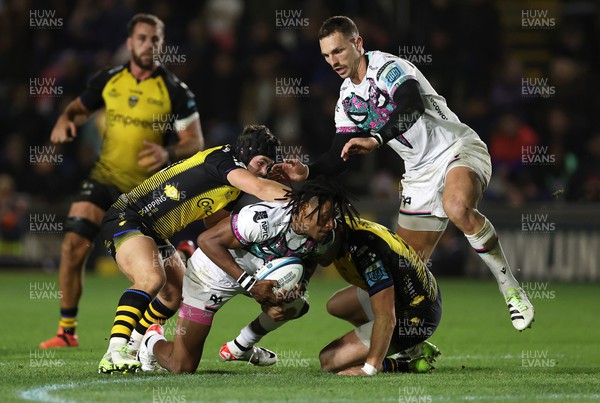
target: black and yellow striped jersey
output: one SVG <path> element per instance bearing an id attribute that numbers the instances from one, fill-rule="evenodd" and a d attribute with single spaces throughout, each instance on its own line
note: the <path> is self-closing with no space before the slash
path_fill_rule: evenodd
<path id="1" fill-rule="evenodd" d="M 364 219 L 359 219 L 354 225 L 348 221 L 348 229 L 343 246 L 343 256 L 336 259 L 333 263 L 338 272 L 346 281 L 367 291 L 371 296 L 386 288 L 393 286 L 395 293 L 395 305 L 397 317 L 402 317 L 404 312 L 419 310 L 426 307 L 436 300 L 438 291 L 437 283 L 434 277 L 413 249 L 395 233 L 381 225 Z"/>
<path id="2" fill-rule="evenodd" d="M 143 140 L 162 145 L 166 144 L 166 133 L 168 129 L 184 127 L 198 116 L 194 95 L 183 82 L 162 66 L 158 67 L 149 78 L 138 82 L 129 69 L 129 64 L 101 71 L 90 80 L 86 89 L 80 96 L 81 101 L 88 110 L 93 111 L 105 106 L 106 126 L 99 159 L 92 171 L 91 178 L 103 184 L 116 186 L 121 192 L 127 192 L 151 175 L 146 169 L 138 164 L 138 153 L 144 149 Z"/>
<path id="3" fill-rule="evenodd" d="M 122 194 L 107 212 L 105 221 L 112 219 L 117 215 L 125 217 L 134 214 L 161 239 L 168 239 L 194 221 L 203 219 L 237 200 L 242 192 L 228 182 L 227 176 L 232 170 L 245 167 L 242 162 L 237 161 L 230 146 L 226 145 L 199 152 L 193 156 L 170 166 L 155 174 L 126 194 Z"/>

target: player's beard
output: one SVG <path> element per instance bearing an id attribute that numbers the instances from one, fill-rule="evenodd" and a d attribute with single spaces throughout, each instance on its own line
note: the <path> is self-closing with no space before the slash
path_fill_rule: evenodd
<path id="1" fill-rule="evenodd" d="M 155 67 L 153 54 L 151 51 L 150 56 L 150 57 L 148 61 L 144 61 L 143 56 L 147 55 L 147 53 L 145 54 L 136 54 L 134 50 L 132 50 L 132 57 L 133 63 L 137 65 L 139 67 L 144 70 L 151 70 Z"/>

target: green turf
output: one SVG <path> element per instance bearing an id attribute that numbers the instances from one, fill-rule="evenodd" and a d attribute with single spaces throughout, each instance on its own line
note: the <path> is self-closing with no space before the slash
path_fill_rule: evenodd
<path id="1" fill-rule="evenodd" d="M 264 339 L 261 344 L 280 353 L 281 363 L 272 367 L 260 368 L 238 363 L 222 363 L 217 358 L 218 349 L 223 342 L 237 335 L 237 331 L 258 313 L 258 305 L 248 298 L 237 297 L 217 315 L 198 373 L 193 375 L 147 374 L 105 376 L 96 373 L 97 363 L 105 350 L 113 313 L 118 299 L 127 282 L 121 277 L 107 278 L 88 276 L 80 312 L 79 331 L 81 345 L 78 349 L 43 351 L 36 348 L 37 343 L 51 335 L 57 324 L 56 277 L 37 273 L 4 274 L 0 275 L 0 304 L 3 314 L 3 328 L 0 339 L 0 401 L 20 401 L 24 398 L 47 402 L 71 401 L 124 402 L 306 401 L 313 402 L 419 402 L 481 400 L 508 401 L 568 401 L 600 399 L 600 359 L 598 313 L 600 309 L 599 285 L 548 283 L 548 293 L 540 293 L 535 301 L 537 315 L 533 329 L 518 334 L 510 325 L 507 312 L 493 283 L 441 280 L 444 302 L 443 321 L 432 340 L 443 352 L 433 374 L 380 374 L 373 378 L 351 378 L 322 374 L 318 366 L 318 351 L 329 341 L 351 329 L 349 325 L 327 316 L 323 305 L 330 294 L 345 284 L 336 280 L 314 280 L 309 290 L 312 311 L 300 320 L 288 324 Z"/>

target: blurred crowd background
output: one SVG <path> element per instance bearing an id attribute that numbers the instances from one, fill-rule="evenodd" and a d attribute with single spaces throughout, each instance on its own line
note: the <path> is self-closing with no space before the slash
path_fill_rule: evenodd
<path id="1" fill-rule="evenodd" d="M 71 144 L 51 148 L 61 163 L 31 162 L 31 147 L 50 146 L 49 136 L 56 119 L 70 101 L 77 97 L 95 71 L 128 61 L 126 22 L 137 12 L 150 12 L 166 23 L 166 42 L 173 56 L 167 66 L 195 93 L 207 147 L 232 141 L 246 123 L 266 123 L 280 139 L 310 161 L 328 149 L 335 130 L 333 116 L 341 80 L 321 57 L 317 36 L 320 25 L 328 16 L 343 14 L 355 19 L 367 50 L 380 50 L 412 59 L 460 118 L 478 132 L 491 151 L 494 173 L 485 199 L 516 207 L 535 202 L 591 203 L 600 201 L 600 125 L 596 115 L 600 109 L 600 20 L 597 0 L 347 0 L 206 0 L 184 1 L 148 0 L 0 0 L 0 224 L 2 240 L 17 239 L 27 228 L 30 210 L 61 209 L 65 216 L 68 202 L 92 167 L 101 144 L 102 112 L 80 129 L 79 138 Z M 381 149 L 376 155 L 356 160 L 343 180 L 358 196 L 396 203 L 398 183 L 404 168 L 395 153 Z M 31 26 L 32 11 L 51 10 L 62 26 L 48 28 Z M 47 79 L 59 93 L 37 96 L 31 89 Z M 295 87 L 294 95 L 282 94 L 281 87 Z"/>

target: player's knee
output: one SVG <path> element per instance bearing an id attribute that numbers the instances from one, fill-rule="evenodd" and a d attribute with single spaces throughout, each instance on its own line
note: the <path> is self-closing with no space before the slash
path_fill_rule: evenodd
<path id="1" fill-rule="evenodd" d="M 147 273 L 138 273 L 138 278 L 134 279 L 134 287 L 141 289 L 146 292 L 153 296 L 157 295 L 163 288 L 166 283 L 166 275 L 158 271 Z"/>
<path id="2" fill-rule="evenodd" d="M 470 206 L 461 198 L 448 198 L 443 201 L 443 207 L 448 217 L 452 222 L 458 226 L 469 221 L 469 217 L 473 212 L 474 208 Z"/>
<path id="3" fill-rule="evenodd" d="M 197 368 L 197 363 L 196 365 L 188 360 L 185 360 L 181 361 L 172 363 L 170 370 L 170 372 L 179 374 L 184 373 L 188 373 L 190 374 L 195 372 Z"/>
<path id="4" fill-rule="evenodd" d="M 331 315 L 335 317 L 344 319 L 345 317 L 344 311 L 342 305 L 336 296 L 337 295 L 333 295 L 327 302 L 326 307 L 327 312 Z"/>
<path id="5" fill-rule="evenodd" d="M 334 370 L 333 366 L 332 365 L 331 357 L 332 355 L 330 350 L 326 347 L 319 352 L 319 358 L 321 369 L 322 371 L 327 372 L 333 372 Z"/>
<path id="6" fill-rule="evenodd" d="M 88 240 L 76 234 L 68 231 L 65 235 L 61 244 L 61 251 L 63 259 L 72 260 L 80 260 L 85 257 L 85 256 L 91 247 L 91 242 Z"/>

